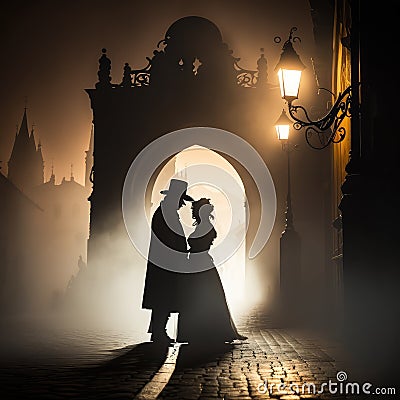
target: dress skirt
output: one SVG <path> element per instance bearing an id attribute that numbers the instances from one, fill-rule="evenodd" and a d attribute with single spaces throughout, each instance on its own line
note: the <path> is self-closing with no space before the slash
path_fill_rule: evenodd
<path id="1" fill-rule="evenodd" d="M 207 264 L 211 263 L 211 268 L 204 271 L 187 274 L 185 288 L 182 293 L 183 297 L 180 302 L 182 305 L 179 316 L 178 325 L 177 341 L 193 343 L 204 341 L 211 343 L 219 343 L 230 342 L 241 337 L 238 333 L 231 317 L 221 280 L 218 271 L 212 263 L 212 259 L 210 256 L 205 260 L 203 254 L 202 259 Z"/>

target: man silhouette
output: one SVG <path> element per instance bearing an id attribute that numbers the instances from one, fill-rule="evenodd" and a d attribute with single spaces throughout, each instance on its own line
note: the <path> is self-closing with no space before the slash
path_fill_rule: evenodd
<path id="1" fill-rule="evenodd" d="M 187 272 L 187 244 L 182 225 L 179 219 L 178 210 L 188 201 L 195 201 L 186 192 L 188 184 L 184 180 L 171 179 L 169 189 L 160 192 L 166 196 L 153 214 L 151 226 L 151 237 L 149 249 L 144 291 L 142 302 L 143 308 L 152 310 L 150 325 L 148 331 L 153 342 L 166 342 L 170 344 L 173 340 L 166 334 L 166 325 L 171 312 L 178 312 L 182 307 L 182 298 L 181 293 L 184 282 L 184 272 Z"/>

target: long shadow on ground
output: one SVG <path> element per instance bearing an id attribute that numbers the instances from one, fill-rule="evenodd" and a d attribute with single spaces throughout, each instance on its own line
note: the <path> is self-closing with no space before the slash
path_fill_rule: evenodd
<path id="1" fill-rule="evenodd" d="M 136 345 L 113 351 L 117 356 L 95 366 L 77 367 L 65 367 L 43 363 L 20 367 L 16 366 L 0 365 L 0 383 L 2 390 L 2 399 L 22 399 L 27 400 L 34 399 L 49 400 L 73 398 L 82 400 L 91 399 L 101 400 L 106 399 L 132 399 L 153 376 L 164 362 L 168 351 L 168 347 L 151 343 L 143 343 Z"/>

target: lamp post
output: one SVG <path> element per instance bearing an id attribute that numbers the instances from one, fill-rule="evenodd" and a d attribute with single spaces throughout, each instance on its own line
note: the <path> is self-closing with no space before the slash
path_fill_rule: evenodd
<path id="1" fill-rule="evenodd" d="M 307 111 L 303 106 L 292 104 L 298 97 L 300 87 L 302 71 L 306 68 L 300 59 L 293 47 L 293 43 L 301 39 L 293 35 L 297 28 L 293 27 L 290 31 L 288 39 L 284 43 L 279 61 L 275 68 L 278 76 L 280 86 L 281 96 L 287 103 L 289 115 L 294 121 L 293 125 L 294 129 L 299 130 L 305 127 L 305 138 L 309 146 L 318 150 L 326 148 L 329 144 L 342 142 L 346 135 L 346 130 L 341 124 L 345 117 L 351 117 L 352 91 L 352 87 L 350 86 L 336 96 L 329 89 L 319 88 L 319 90 L 325 90 L 332 94 L 334 99 L 333 105 L 327 114 L 323 117 L 317 120 L 312 120 Z M 281 43 L 281 38 L 276 36 L 274 39 L 275 43 Z M 317 136 L 317 142 L 312 141 L 311 138 Z"/>
<path id="2" fill-rule="evenodd" d="M 278 139 L 281 141 L 282 149 L 287 155 L 287 189 L 286 210 L 285 214 L 286 218 L 285 230 L 293 229 L 293 217 L 291 199 L 291 186 L 290 163 L 290 154 L 292 150 L 290 141 L 289 140 L 290 128 L 291 122 L 284 110 L 282 112 L 275 124 L 275 128 L 277 133 Z"/>
<path id="3" fill-rule="evenodd" d="M 295 322 L 299 315 L 299 300 L 301 280 L 301 242 L 299 234 L 294 230 L 291 191 L 291 153 L 295 147 L 290 142 L 290 127 L 292 123 L 283 109 L 282 112 L 275 124 L 277 135 L 282 145 L 282 150 L 287 154 L 287 190 L 285 220 L 285 227 L 280 239 L 280 305 L 284 316 L 289 317 L 291 322 Z"/>

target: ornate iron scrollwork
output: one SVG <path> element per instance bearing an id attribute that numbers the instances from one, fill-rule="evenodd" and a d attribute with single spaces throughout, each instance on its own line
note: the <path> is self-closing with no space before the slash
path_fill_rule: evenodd
<path id="1" fill-rule="evenodd" d="M 257 77 L 258 71 L 254 70 L 245 69 L 239 66 L 238 63 L 240 60 L 240 58 L 236 58 L 234 62 L 234 66 L 236 71 L 237 71 L 237 83 L 239 86 L 251 88 L 255 88 L 257 84 Z"/>
<path id="2" fill-rule="evenodd" d="M 150 77 L 151 59 L 148 57 L 145 58 L 149 61 L 146 67 L 142 69 L 138 69 L 134 70 L 131 71 L 132 81 L 132 86 L 135 87 L 149 86 L 150 82 Z"/>
<path id="3" fill-rule="evenodd" d="M 338 143 L 344 140 L 346 133 L 346 129 L 341 125 L 345 117 L 351 117 L 351 112 L 352 88 L 350 86 L 341 93 L 340 92 L 330 111 L 322 118 L 314 121 L 310 118 L 305 108 L 302 106 L 293 105 L 291 101 L 288 104 L 288 110 L 291 118 L 295 121 L 293 125 L 294 129 L 299 130 L 305 127 L 305 138 L 309 146 L 315 149 L 322 149 L 327 147 L 331 143 Z M 311 142 L 311 138 L 315 136 L 318 137 L 319 145 L 315 145 Z M 298 115 L 300 111 L 304 116 L 304 120 L 300 119 Z"/>
<path id="4" fill-rule="evenodd" d="M 90 172 L 89 177 L 89 181 L 92 183 L 94 183 L 94 166 L 92 166 Z"/>

